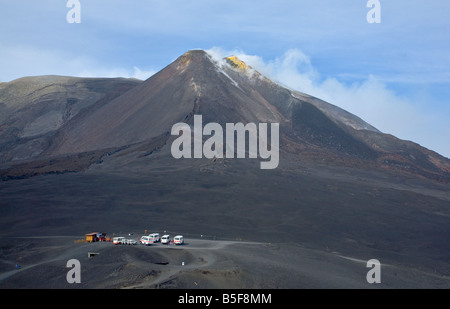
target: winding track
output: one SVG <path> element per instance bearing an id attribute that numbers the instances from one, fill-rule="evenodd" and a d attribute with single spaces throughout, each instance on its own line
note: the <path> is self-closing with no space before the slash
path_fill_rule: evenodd
<path id="1" fill-rule="evenodd" d="M 237 244 L 261 244 L 254 242 L 230 241 L 198 239 L 188 239 L 183 246 L 169 246 L 158 244 L 146 247 L 150 250 L 177 250 L 198 251 L 198 255 L 202 255 L 202 262 L 190 263 L 183 265 L 171 265 L 170 268 L 164 271 L 158 276 L 154 280 L 134 285 L 126 288 L 136 288 L 154 286 L 163 283 L 182 271 L 195 269 L 212 266 L 216 261 L 216 255 L 210 251 L 220 250 L 230 245 Z M 40 262 L 20 267 L 20 268 L 0 273 L 0 282 L 20 273 L 41 265 L 59 261 L 63 261 L 64 263 L 75 256 L 92 250 L 92 244 L 86 244 L 82 245 L 75 245 L 70 247 L 62 253 L 55 257 L 50 259 L 46 259 Z M 24 236 L 22 237 L 13 237 L 19 239 L 78 239 L 80 236 Z M 11 260 L 0 259 L 1 262 L 15 267 L 16 262 Z"/>

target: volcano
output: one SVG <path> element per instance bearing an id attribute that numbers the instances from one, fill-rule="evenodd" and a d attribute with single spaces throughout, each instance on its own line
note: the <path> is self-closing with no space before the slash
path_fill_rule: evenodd
<path id="1" fill-rule="evenodd" d="M 266 77 L 233 55 L 219 60 L 202 50 L 191 50 L 145 81 L 129 79 L 90 79 L 54 76 L 27 78 L 0 84 L 0 148 L 1 236 L 34 234 L 71 235 L 93 230 L 125 231 L 145 228 L 149 225 L 158 229 L 182 231 L 187 235 L 212 235 L 227 238 L 301 245 L 315 250 L 380 259 L 414 269 L 423 269 L 428 277 L 435 270 L 440 286 L 448 286 L 450 247 L 447 239 L 450 234 L 450 160 L 413 142 L 402 140 L 378 130 L 358 117 L 336 106 L 314 97 L 282 86 Z M 204 123 L 215 123 L 225 128 L 228 123 L 279 123 L 279 165 L 274 170 L 259 170 L 259 159 L 230 157 L 175 159 L 170 150 L 176 137 L 170 133 L 174 123 L 184 123 L 193 128 L 195 115 L 201 115 Z"/>
<path id="2" fill-rule="evenodd" d="M 161 71 L 142 83 L 135 80 L 81 80 L 71 82 L 77 84 L 86 83 L 88 90 L 81 87 L 67 90 L 62 95 L 50 87 L 67 87 L 67 77 L 39 78 L 40 90 L 36 91 L 31 85 L 36 84 L 32 78 L 27 85 L 26 79 L 3 84 L 0 96 L 5 110 L 2 128 L 2 160 L 4 166 L 13 166 L 25 159 L 63 161 L 62 156 L 80 156 L 85 153 L 108 153 L 157 140 L 166 146 L 173 123 L 184 122 L 193 126 L 193 114 L 202 115 L 204 122 L 213 122 L 223 125 L 227 123 L 280 123 L 280 150 L 286 154 L 286 159 L 325 161 L 346 165 L 394 170 L 446 182 L 450 180 L 450 164 L 448 159 L 415 143 L 398 139 L 391 135 L 384 134 L 359 118 L 333 105 L 303 93 L 285 88 L 273 82 L 234 56 L 218 60 L 201 50 L 193 50 L 186 53 Z M 72 166 L 69 158 L 66 170 L 76 170 L 80 167 Z M 13 168 L 3 173 L 4 178 L 15 173 Z M 26 103 L 9 104 L 11 97 Z M 24 92 L 14 97 L 17 86 Z M 78 93 L 71 99 L 69 92 Z M 42 139 L 50 131 L 52 136 Z M 29 100 L 32 95 L 39 98 Z M 19 105 L 16 109 L 8 107 Z M 7 118 L 19 120 L 12 122 Z"/>

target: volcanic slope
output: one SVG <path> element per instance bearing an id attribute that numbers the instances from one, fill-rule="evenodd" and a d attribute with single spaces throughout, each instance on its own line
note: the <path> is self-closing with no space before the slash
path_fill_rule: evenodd
<path id="1" fill-rule="evenodd" d="M 9 166 L 26 161 L 39 159 L 45 156 L 45 152 L 52 144 L 54 138 L 63 127 L 91 112 L 95 109 L 139 84 L 141 81 L 135 79 L 113 78 L 81 78 L 62 76 L 37 76 L 35 77 L 25 77 L 6 83 L 0 83 L 0 166 Z"/>

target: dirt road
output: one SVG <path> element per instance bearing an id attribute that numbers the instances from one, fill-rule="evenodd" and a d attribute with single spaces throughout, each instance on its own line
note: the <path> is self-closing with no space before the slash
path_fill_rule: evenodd
<path id="1" fill-rule="evenodd" d="M 0 288 L 65 288 L 69 289 L 90 288 L 148 288 L 152 289 L 165 288 L 189 289 L 216 288 L 251 288 L 255 289 L 290 288 L 370 288 L 449 287 L 449 279 L 431 272 L 409 268 L 405 265 L 393 264 L 389 261 L 381 260 L 382 284 L 369 284 L 366 280 L 366 275 L 369 270 L 363 262 L 375 257 L 351 256 L 344 256 L 337 252 L 331 252 L 304 247 L 299 244 L 284 244 L 196 239 L 185 239 L 185 244 L 177 246 L 165 245 L 159 243 L 148 246 L 139 245 L 114 245 L 110 242 L 86 243 L 75 243 L 72 236 L 58 237 L 13 238 L 2 239 L 0 262 Z M 79 259 L 81 266 L 81 283 L 69 284 L 65 278 L 69 270 L 65 265 L 69 259 Z M 88 257 L 89 252 L 99 253 L 92 257 Z M 20 269 L 15 269 L 16 262 L 20 264 Z"/>

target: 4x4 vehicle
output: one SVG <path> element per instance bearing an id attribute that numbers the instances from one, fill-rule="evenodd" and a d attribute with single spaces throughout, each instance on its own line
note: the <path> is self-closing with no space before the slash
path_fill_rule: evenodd
<path id="1" fill-rule="evenodd" d="M 174 237 L 174 244 L 179 245 L 183 244 L 184 243 L 184 239 L 182 235 L 178 235 Z"/>
<path id="2" fill-rule="evenodd" d="M 154 243 L 153 239 L 152 239 L 148 236 L 142 236 L 140 239 L 140 243 L 143 245 L 149 245 Z"/>
<path id="3" fill-rule="evenodd" d="M 163 235 L 161 238 L 161 244 L 169 244 L 171 240 L 171 239 L 170 235 Z"/>
<path id="4" fill-rule="evenodd" d="M 153 233 L 147 236 L 151 237 L 149 238 L 153 240 L 153 242 L 160 242 L 160 234 L 158 233 Z"/>
<path id="5" fill-rule="evenodd" d="M 124 243 L 122 244 L 132 245 L 136 245 L 137 243 L 137 241 L 133 239 L 125 239 Z"/>

